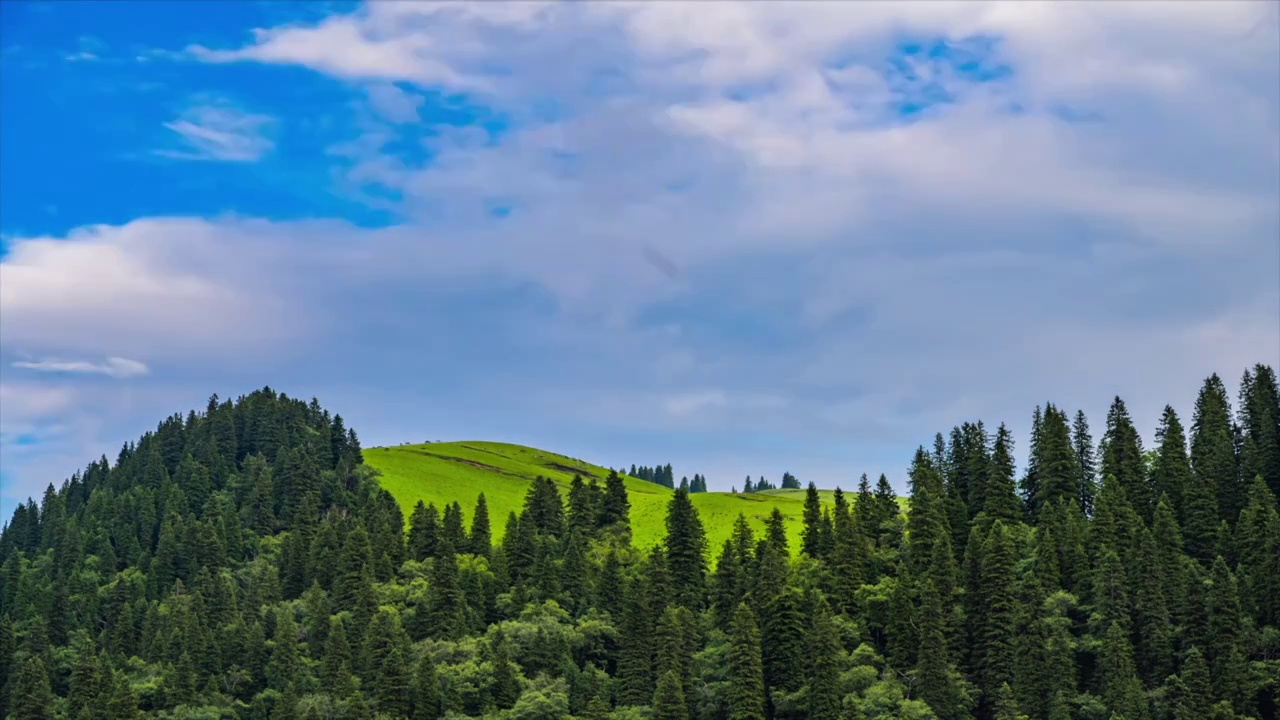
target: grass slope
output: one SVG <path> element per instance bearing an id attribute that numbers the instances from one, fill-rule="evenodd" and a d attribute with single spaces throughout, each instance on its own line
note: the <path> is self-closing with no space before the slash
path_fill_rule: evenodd
<path id="1" fill-rule="evenodd" d="M 550 478 L 559 484 L 567 502 L 567 491 L 574 475 L 579 473 L 588 483 L 593 476 L 603 484 L 609 470 L 580 460 L 529 447 L 495 442 L 461 441 L 365 449 L 365 463 L 381 472 L 381 484 L 398 500 L 407 520 L 418 500 L 441 507 L 456 501 L 462 506 L 469 527 L 477 496 L 483 491 L 489 507 L 495 542 L 502 537 L 508 513 L 520 511 L 529 483 L 539 475 Z M 774 508 L 778 508 L 786 519 L 792 551 L 799 550 L 804 490 L 781 490 L 758 493 L 707 492 L 691 495 L 707 531 L 709 553 L 717 555 L 738 514 L 743 512 L 759 535 Z M 645 548 L 657 545 L 665 535 L 665 514 L 673 491 L 646 481 L 628 477 L 624 478 L 629 493 L 634 545 Z M 832 503 L 832 492 L 822 491 L 824 505 Z"/>

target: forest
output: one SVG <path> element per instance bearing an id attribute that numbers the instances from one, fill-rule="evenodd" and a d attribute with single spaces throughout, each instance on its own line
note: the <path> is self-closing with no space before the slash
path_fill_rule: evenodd
<path id="1" fill-rule="evenodd" d="M 250 718 L 255 720 L 413 718 L 684 720 L 1194 720 L 1275 719 L 1280 688 L 1280 396 L 1274 368 L 1259 364 L 1245 372 L 1234 402 L 1217 374 L 1203 381 L 1188 422 L 1166 406 L 1149 448 L 1121 398 L 1114 398 L 1095 444 L 1087 418 L 1051 403 L 1035 408 L 1024 468 L 1015 467 L 1014 437 L 1006 427 L 968 421 L 917 449 L 909 467 L 909 502 L 901 506 L 887 483 L 862 481 L 825 504 L 809 482 L 801 543 L 791 548 L 778 514 L 757 534 L 742 517 L 724 546 L 712 548 L 684 482 L 670 497 L 664 543 L 644 551 L 632 545 L 627 492 L 619 477 L 578 479 L 564 496 L 551 480 L 531 482 L 521 513 L 491 519 L 482 494 L 471 508 L 417 506 L 407 518 L 364 461 L 358 435 L 323 407 L 264 388 L 232 401 L 212 397 L 204 411 L 172 415 L 145 435 L 16 508 L 0 535 L 0 717 L 20 719 Z"/>

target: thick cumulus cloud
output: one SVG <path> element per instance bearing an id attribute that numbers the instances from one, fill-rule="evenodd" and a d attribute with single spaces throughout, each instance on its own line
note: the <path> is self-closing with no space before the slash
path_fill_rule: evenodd
<path id="1" fill-rule="evenodd" d="M 257 29 L 248 44 L 186 47 L 189 62 L 300 66 L 350 85 L 365 99 L 359 134 L 329 151 L 346 188 L 397 213 L 394 226 L 370 231 L 332 219 L 288 223 L 242 218 L 142 218 L 125 226 L 85 228 L 69 237 L 16 239 L 1 267 L 0 341 L 9 357 L 128 357 L 156 370 L 146 381 L 190 396 L 201 381 L 251 377 L 254 368 L 342 398 L 378 442 L 498 431 L 607 461 L 633 451 L 724 475 L 724 486 L 746 474 L 792 472 L 832 483 L 859 469 L 899 471 L 912 445 L 962 420 L 980 417 L 1024 430 L 1031 406 L 1046 399 L 1087 410 L 1097 425 L 1112 394 L 1123 394 L 1148 430 L 1165 401 L 1187 411 L 1197 383 L 1212 370 L 1235 376 L 1247 363 L 1280 361 L 1280 25 L 1268 3 L 474 3 L 379 2 L 313 23 Z M 485 108 L 495 125 L 428 126 L 424 109 L 443 98 Z M 555 414 L 540 430 L 511 418 Z M 445 373 L 455 394 L 429 379 Z M 199 377 L 180 368 L 218 367 Z"/>

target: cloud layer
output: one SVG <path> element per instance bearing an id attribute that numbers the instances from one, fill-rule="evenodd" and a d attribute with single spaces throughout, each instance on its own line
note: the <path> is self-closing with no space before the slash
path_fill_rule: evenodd
<path id="1" fill-rule="evenodd" d="M 67 387 L 67 406 L 151 421 L 217 390 L 227 395 L 267 383 L 333 403 L 371 443 L 478 436 L 536 443 L 607 463 L 673 461 L 679 473 L 703 472 L 724 489 L 748 473 L 848 483 L 864 470 L 899 477 L 912 447 L 954 424 L 979 417 L 1024 431 L 1032 405 L 1047 400 L 1086 410 L 1099 425 L 1111 395 L 1123 394 L 1148 432 L 1166 401 L 1186 411 L 1202 377 L 1280 358 L 1280 34 L 1273 3 L 1230 3 L 464 3 L 382 2 L 322 18 L 279 23 L 221 41 L 182 42 L 176 66 L 243 77 L 314 77 L 342 90 L 342 100 L 304 114 L 257 104 L 253 113 L 200 103 L 163 127 L 185 139 L 187 156 L 239 161 L 257 183 L 280 183 L 286 168 L 326 179 L 333 203 L 293 217 L 247 217 L 214 192 L 202 206 L 12 240 L 0 268 L 0 351 L 13 365 L 33 357 L 132 357 L 156 371 L 128 387 Z M 73 449 L 3 467 L 28 492 Z M 85 454 L 139 432 L 141 425 L 115 435 L 77 434 Z M 360 222 L 341 202 L 386 212 L 387 222 Z M 301 141 L 324 126 L 325 146 L 304 156 Z M 185 88 L 185 93 L 239 93 L 234 86 Z"/>

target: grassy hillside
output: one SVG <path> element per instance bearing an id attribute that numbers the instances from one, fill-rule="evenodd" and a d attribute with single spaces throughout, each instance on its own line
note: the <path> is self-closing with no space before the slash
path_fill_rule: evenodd
<path id="1" fill-rule="evenodd" d="M 565 495 L 575 473 L 587 481 L 595 476 L 602 484 L 609 470 L 580 460 L 524 446 L 490 442 L 464 441 L 365 449 L 365 463 L 380 471 L 383 486 L 396 497 L 407 519 L 418 500 L 442 506 L 456 501 L 462 505 L 469 525 L 477 494 L 484 492 L 489 506 L 495 541 L 501 538 L 509 512 L 519 512 L 530 481 L 541 474 L 559 483 Z M 737 514 L 744 513 L 758 533 L 775 507 L 785 516 L 793 550 L 798 549 L 804 493 L 795 489 L 757 493 L 700 492 L 691 496 L 707 530 L 710 550 L 715 554 L 729 535 Z M 650 482 L 627 477 L 634 542 L 639 547 L 651 547 L 665 536 L 665 513 L 672 491 Z M 832 503 L 832 492 L 822 491 L 824 504 Z"/>

